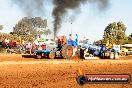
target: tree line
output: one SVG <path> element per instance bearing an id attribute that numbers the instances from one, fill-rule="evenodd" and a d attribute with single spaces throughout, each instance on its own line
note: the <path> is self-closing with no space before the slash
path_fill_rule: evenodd
<path id="1" fill-rule="evenodd" d="M 125 44 L 132 44 L 132 32 L 128 37 L 125 33 L 127 29 L 127 28 L 123 22 L 114 22 L 109 24 L 108 24 L 104 30 L 103 39 L 101 40 L 99 40 L 93 43 L 98 44 L 107 44 L 105 43 L 114 44 L 120 44 L 118 45 Z"/>
<path id="2" fill-rule="evenodd" d="M 23 18 L 19 21 L 18 22 L 13 28 L 13 31 L 9 33 L 12 35 L 15 37 L 16 37 L 16 36 L 20 38 L 20 36 L 22 40 L 28 41 L 32 41 L 37 38 L 37 36 L 44 34 L 47 35 L 51 34 L 51 30 L 49 29 L 47 29 L 47 20 L 45 19 L 40 18 L 42 17 L 37 17 L 31 18 L 25 17 Z M 0 29 L 2 30 L 3 29 L 3 25 L 0 25 Z"/>
<path id="3" fill-rule="evenodd" d="M 46 29 L 47 27 L 47 20 L 45 19 L 40 18 L 42 17 L 38 17 L 30 18 L 25 17 L 23 18 L 19 21 L 18 22 L 13 28 L 13 31 L 11 32 L 10 33 L 8 36 L 13 36 L 8 38 L 18 39 L 16 38 L 21 37 L 22 40 L 31 41 L 35 39 L 36 39 L 37 36 L 43 34 L 47 35 L 51 34 L 51 30 L 50 29 Z M 132 44 L 132 32 L 128 37 L 125 33 L 127 29 L 127 28 L 123 22 L 114 22 L 109 24 L 105 27 L 103 37 L 104 38 L 93 43 L 96 44 L 104 44 L 108 43 L 113 44 Z M 0 30 L 2 30 L 4 26 L 2 25 L 0 25 Z M 6 34 L 3 35 L 7 36 Z"/>

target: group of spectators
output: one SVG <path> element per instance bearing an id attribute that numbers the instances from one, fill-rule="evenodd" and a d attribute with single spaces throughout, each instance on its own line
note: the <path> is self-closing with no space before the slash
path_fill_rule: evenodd
<path id="1" fill-rule="evenodd" d="M 7 49 L 8 48 L 12 48 L 16 46 L 16 42 L 9 39 L 4 39 L 1 43 L 0 41 L 0 46 Z"/>
<path id="2" fill-rule="evenodd" d="M 7 49 L 8 52 L 12 52 L 25 53 L 30 53 L 31 54 L 35 51 L 33 50 L 44 49 L 45 47 L 45 45 L 44 44 L 40 44 L 39 42 L 36 43 L 35 41 L 31 42 L 21 41 L 23 42 L 19 43 L 15 41 L 11 40 L 7 38 L 4 39 L 4 40 L 0 42 L 0 47 Z"/>

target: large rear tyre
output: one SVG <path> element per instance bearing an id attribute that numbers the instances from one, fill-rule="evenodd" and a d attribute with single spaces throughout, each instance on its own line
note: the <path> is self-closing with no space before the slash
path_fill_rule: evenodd
<path id="1" fill-rule="evenodd" d="M 71 59 L 73 55 L 73 47 L 70 45 L 64 45 L 62 49 L 62 54 L 63 58 L 67 59 Z"/>
<path id="2" fill-rule="evenodd" d="M 52 59 L 56 58 L 55 57 L 55 53 L 54 52 L 50 52 L 49 54 L 49 58 Z"/>
<path id="3" fill-rule="evenodd" d="M 80 48 L 80 57 L 81 59 L 85 59 L 84 56 L 84 54 L 85 48 Z"/>

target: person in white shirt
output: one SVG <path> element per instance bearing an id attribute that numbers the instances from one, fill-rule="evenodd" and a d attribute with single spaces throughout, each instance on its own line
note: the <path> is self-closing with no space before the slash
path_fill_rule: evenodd
<path id="1" fill-rule="evenodd" d="M 11 41 L 9 39 L 5 39 L 5 41 L 7 44 Z"/>

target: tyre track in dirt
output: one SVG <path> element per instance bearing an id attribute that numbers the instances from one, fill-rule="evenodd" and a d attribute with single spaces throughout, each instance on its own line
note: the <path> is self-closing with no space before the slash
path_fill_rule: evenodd
<path id="1" fill-rule="evenodd" d="M 132 82 L 129 84 L 89 84 L 82 86 L 78 85 L 76 82 L 76 77 L 78 73 L 78 68 L 81 67 L 83 72 L 89 74 L 130 74 L 132 77 L 132 60 L 106 60 L 108 59 L 100 60 L 60 60 L 62 59 L 50 60 L 44 59 L 38 60 L 31 58 L 22 58 L 19 56 L 3 56 L 2 58 L 0 55 L 0 61 L 1 59 L 0 65 L 0 88 L 132 88 Z M 3 57 L 6 59 L 4 62 Z"/>

